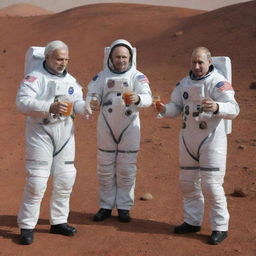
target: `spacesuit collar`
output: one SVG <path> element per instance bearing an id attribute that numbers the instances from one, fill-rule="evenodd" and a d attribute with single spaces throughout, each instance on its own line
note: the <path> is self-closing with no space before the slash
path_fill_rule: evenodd
<path id="1" fill-rule="evenodd" d="M 67 73 L 67 71 L 65 70 L 61 73 L 57 73 L 53 72 L 47 65 L 45 60 L 43 63 L 44 70 L 45 69 L 49 74 L 59 77 L 65 77 Z"/>
<path id="2" fill-rule="evenodd" d="M 214 69 L 214 67 L 212 64 L 209 68 L 208 72 L 207 73 L 207 74 L 202 77 L 199 78 L 195 77 L 195 76 L 191 70 L 189 73 L 189 77 L 190 75 L 191 80 L 201 80 L 207 78 L 209 76 L 210 76 Z"/>

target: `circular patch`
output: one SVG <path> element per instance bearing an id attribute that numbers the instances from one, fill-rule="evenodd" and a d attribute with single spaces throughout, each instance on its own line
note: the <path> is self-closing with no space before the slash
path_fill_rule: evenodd
<path id="1" fill-rule="evenodd" d="M 183 98 L 186 99 L 188 99 L 189 95 L 188 96 L 188 92 L 184 92 L 183 94 Z"/>
<path id="2" fill-rule="evenodd" d="M 68 91 L 69 95 L 72 95 L 74 93 L 74 89 L 71 85 L 71 87 L 69 87 Z"/>
<path id="3" fill-rule="evenodd" d="M 205 121 L 201 121 L 203 122 L 200 122 L 199 127 L 201 129 L 206 129 L 207 127 L 207 123 Z"/>
<path id="4" fill-rule="evenodd" d="M 189 110 L 189 106 L 187 104 L 185 107 L 185 112 L 184 110 L 185 115 L 189 115 L 190 111 Z"/>
<path id="5" fill-rule="evenodd" d="M 113 109 L 112 111 L 112 108 L 109 108 L 108 111 L 110 113 L 112 113 Z"/>
<path id="6" fill-rule="evenodd" d="M 133 112 L 129 109 L 128 108 L 125 112 L 126 117 L 127 116 L 130 116 L 132 113 Z"/>
<path id="7" fill-rule="evenodd" d="M 123 86 L 126 87 L 128 87 L 128 83 L 127 82 L 123 82 Z"/>

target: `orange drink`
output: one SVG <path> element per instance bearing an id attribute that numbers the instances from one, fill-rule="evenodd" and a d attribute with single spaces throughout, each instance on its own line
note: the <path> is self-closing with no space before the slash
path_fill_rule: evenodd
<path id="1" fill-rule="evenodd" d="M 65 116 L 70 116 L 72 114 L 73 110 L 73 102 L 68 101 L 64 101 L 66 102 L 62 102 L 67 106 L 67 111 L 62 114 Z"/>
<path id="2" fill-rule="evenodd" d="M 130 98 L 132 94 L 132 92 L 131 91 L 127 91 L 123 93 L 123 99 L 126 105 L 130 105 L 131 103 L 131 99 Z"/>

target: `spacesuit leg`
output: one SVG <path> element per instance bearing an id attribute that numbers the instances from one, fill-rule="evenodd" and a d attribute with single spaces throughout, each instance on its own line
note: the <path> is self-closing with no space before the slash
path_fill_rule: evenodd
<path id="1" fill-rule="evenodd" d="M 202 155 L 200 160 L 200 164 L 202 168 L 201 175 L 202 182 L 201 183 L 203 192 L 205 199 L 209 202 L 210 212 L 210 219 L 212 231 L 227 231 L 228 229 L 229 215 L 227 207 L 227 203 L 225 193 L 223 187 L 226 165 L 226 158 L 227 146 L 226 135 L 221 133 L 220 131 L 216 131 L 213 138 L 205 144 L 202 148 Z"/>
<path id="2" fill-rule="evenodd" d="M 118 151 L 116 163 L 117 196 L 116 203 L 118 209 L 130 210 L 134 203 L 134 193 L 136 180 L 137 166 L 136 168 L 137 157 L 139 149 L 140 143 L 140 126 L 139 119 L 137 118 L 133 120 L 129 127 L 124 133 L 121 141 L 118 146 Z"/>
<path id="3" fill-rule="evenodd" d="M 50 172 L 50 167 L 47 161 L 33 161 L 27 162 L 26 166 L 27 170 L 27 181 L 24 189 L 23 198 L 20 209 L 18 215 L 18 225 L 20 229 L 34 229 L 34 228 L 38 221 L 41 202 L 47 186 L 47 183 Z M 40 166 L 35 167 L 37 165 L 42 165 Z"/>
<path id="4" fill-rule="evenodd" d="M 111 209 L 115 208 L 116 200 L 116 169 L 115 165 L 116 157 L 116 152 L 104 152 L 98 149 L 98 153 L 97 158 L 98 158 L 97 165 L 97 172 L 99 181 L 100 191 L 100 208 Z"/>
<path id="5" fill-rule="evenodd" d="M 73 134 L 69 141 L 60 153 L 54 157 L 53 162 L 52 168 L 53 182 L 53 187 L 50 205 L 50 224 L 55 225 L 64 223 L 68 223 L 67 222 L 69 211 L 69 204 L 70 196 L 75 181 L 76 175 L 76 169 L 74 165 L 75 151 L 75 147 L 74 136 Z"/>
<path id="6" fill-rule="evenodd" d="M 191 225 L 197 226 L 201 226 L 204 214 L 204 198 L 201 189 L 201 182 L 199 168 L 199 163 L 193 159 L 191 157 L 188 153 L 180 137 L 180 165 L 181 167 L 179 179 L 180 187 L 183 197 L 184 218 L 184 222 L 185 222 Z"/>
<path id="7" fill-rule="evenodd" d="M 137 167 L 136 166 L 137 156 L 138 152 L 118 152 L 116 167 L 117 183 L 117 193 L 116 204 L 118 209 L 130 210 L 130 209 L 134 203 L 134 193 L 136 178 Z"/>
<path id="8" fill-rule="evenodd" d="M 19 228 L 22 229 L 33 229 L 37 223 L 39 216 L 41 202 L 45 192 L 47 185 L 48 178 L 49 178 L 52 161 L 52 143 L 50 139 L 42 130 L 40 126 L 37 125 L 33 126 L 31 125 L 26 127 L 26 161 L 25 165 L 27 174 L 26 183 L 24 190 L 23 197 L 17 219 Z"/>
<path id="9" fill-rule="evenodd" d="M 207 172 L 203 171 L 201 172 L 202 182 L 202 188 L 205 199 L 209 202 L 210 212 L 210 217 L 211 227 L 212 231 L 227 231 L 228 229 L 229 215 L 227 207 L 227 203 L 224 190 L 222 184 L 223 186 L 223 183 L 224 175 L 218 175 L 214 174 L 210 171 Z"/>
<path id="10" fill-rule="evenodd" d="M 97 126 L 97 144 L 98 148 L 97 155 L 97 173 L 99 182 L 99 186 L 100 208 L 111 209 L 115 208 L 116 202 L 116 155 L 117 145 L 113 138 L 107 125 L 104 119 L 102 114 L 100 114 L 98 119 Z"/>

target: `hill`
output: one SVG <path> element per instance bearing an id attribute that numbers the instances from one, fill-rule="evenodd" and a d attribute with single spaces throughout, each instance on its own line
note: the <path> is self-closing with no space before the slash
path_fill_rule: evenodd
<path id="1" fill-rule="evenodd" d="M 20 16 L 24 17 L 31 16 L 43 15 L 52 14 L 53 12 L 37 6 L 30 4 L 14 4 L 0 9 L 0 17 L 3 16 Z"/>

